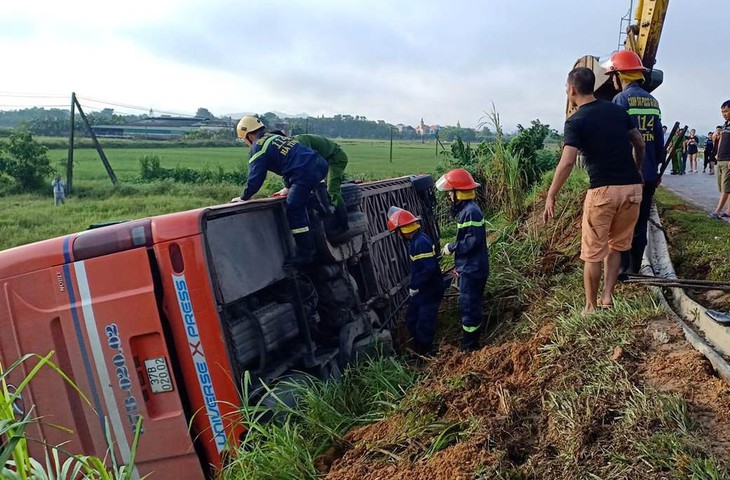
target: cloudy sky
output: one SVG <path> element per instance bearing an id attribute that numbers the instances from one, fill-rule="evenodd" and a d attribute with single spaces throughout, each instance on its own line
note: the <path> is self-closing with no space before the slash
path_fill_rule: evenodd
<path id="1" fill-rule="evenodd" d="M 0 3 L 0 50 L 4 67 L 0 76 L 0 109 L 32 105 L 67 105 L 71 90 L 77 92 L 88 109 L 107 107 L 98 101 L 149 108 L 159 112 L 193 114 L 201 106 L 218 115 L 244 111 L 322 114 L 351 113 L 395 123 L 417 124 L 422 116 L 427 123 L 475 125 L 494 102 L 508 131 L 537 117 L 562 131 L 565 76 L 577 58 L 588 53 L 606 58 L 617 47 L 620 17 L 629 10 L 629 0 L 425 0 L 419 1 L 365 0 L 127 0 L 123 2 L 22 0 L 7 0 Z M 705 132 L 720 121 L 719 104 L 730 97 L 730 65 L 721 49 L 730 16 L 730 3 L 726 0 L 671 0 L 656 64 L 665 72 L 665 84 L 656 92 L 667 124 L 679 120 Z M 120 113 L 142 113 L 134 110 L 116 107 Z"/>

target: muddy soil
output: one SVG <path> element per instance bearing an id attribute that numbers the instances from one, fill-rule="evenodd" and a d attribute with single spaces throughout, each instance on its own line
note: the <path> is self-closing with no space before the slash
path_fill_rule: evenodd
<path id="1" fill-rule="evenodd" d="M 345 438 L 351 446 L 340 458 L 333 462 L 326 479 L 460 479 L 472 478 L 478 466 L 492 463 L 505 455 L 517 463 L 524 462 L 531 453 L 540 429 L 540 401 L 543 385 L 548 377 L 538 375 L 540 364 L 538 356 L 540 347 L 549 341 L 554 326 L 544 325 L 533 337 L 484 348 L 472 354 L 461 353 L 451 345 L 444 346 L 437 357 L 427 366 L 427 380 L 419 386 L 418 397 L 422 398 L 417 411 L 407 409 L 383 421 L 352 430 Z M 455 431 L 464 430 L 464 439 L 432 455 L 423 455 L 429 445 L 429 439 L 419 438 L 425 418 L 433 420 L 426 422 L 426 431 L 431 432 L 428 425 L 455 425 Z M 499 444 L 504 451 L 498 452 L 491 448 Z M 409 432 L 409 424 L 418 426 Z"/>
<path id="2" fill-rule="evenodd" d="M 536 333 L 502 344 L 488 346 L 472 354 L 463 354 L 451 345 L 444 346 L 437 357 L 427 366 L 427 379 L 418 387 L 420 400 L 414 408 L 407 407 L 385 420 L 353 430 L 346 435 L 347 445 L 319 464 L 327 479 L 359 480 L 370 479 L 470 479 L 482 472 L 487 479 L 495 471 L 516 471 L 523 465 L 540 477 L 550 474 L 555 453 L 553 446 L 565 432 L 559 432 L 545 410 L 545 392 L 571 376 L 567 366 L 559 364 L 546 365 L 541 363 L 540 348 L 549 343 L 554 327 L 551 322 L 539 328 Z M 709 362 L 685 341 L 681 328 L 667 317 L 660 317 L 637 329 L 637 339 L 629 349 L 639 355 L 625 355 L 621 349 L 606 353 L 606 357 L 622 363 L 637 386 L 648 386 L 665 393 L 675 393 L 687 400 L 690 415 L 710 441 L 713 452 L 720 458 L 730 458 L 730 387 L 715 375 Z M 463 428 L 463 433 L 446 448 L 432 454 L 426 454 L 435 432 L 412 427 L 419 424 L 440 422 Z M 601 443 L 610 437 L 610 418 L 605 425 L 586 426 L 584 441 Z M 570 475 L 556 473 L 552 478 L 575 478 Z"/>
<path id="3" fill-rule="evenodd" d="M 681 326 L 668 319 L 658 319 L 649 323 L 641 339 L 648 351 L 643 362 L 637 366 L 637 373 L 644 383 L 660 391 L 676 393 L 682 396 L 688 403 L 693 419 L 697 421 L 706 432 L 714 452 L 719 456 L 727 458 L 730 454 L 730 386 L 715 374 L 710 363 L 685 340 Z"/>

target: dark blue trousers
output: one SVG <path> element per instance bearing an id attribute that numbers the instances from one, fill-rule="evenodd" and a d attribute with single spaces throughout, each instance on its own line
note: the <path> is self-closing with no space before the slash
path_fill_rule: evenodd
<path id="1" fill-rule="evenodd" d="M 479 328 L 482 322 L 482 302 L 484 290 L 487 282 L 487 277 L 477 277 L 467 274 L 461 274 L 459 277 L 459 305 L 461 310 L 462 322 L 465 331 L 473 331 Z"/>
<path id="2" fill-rule="evenodd" d="M 435 333 L 435 326 L 439 308 L 443 294 L 439 295 L 429 295 L 426 293 L 419 293 L 411 299 L 405 315 L 406 322 L 406 326 L 410 335 L 420 344 L 429 348 L 432 346 Z"/>
<path id="3" fill-rule="evenodd" d="M 286 199 L 286 211 L 287 217 L 292 234 L 296 235 L 309 232 L 309 220 L 307 214 L 307 205 L 310 195 L 319 185 L 327 175 L 328 168 L 325 160 L 318 156 L 318 161 L 302 174 L 294 176 L 290 181 L 289 192 Z"/>
<path id="4" fill-rule="evenodd" d="M 650 182 L 648 181 L 644 183 L 642 193 L 642 199 L 639 216 L 635 225 L 632 241 L 631 249 L 626 252 L 621 252 L 621 267 L 624 272 L 637 274 L 640 270 L 644 252 L 648 241 L 647 236 L 648 226 L 653 198 L 657 185 L 656 181 Z"/>

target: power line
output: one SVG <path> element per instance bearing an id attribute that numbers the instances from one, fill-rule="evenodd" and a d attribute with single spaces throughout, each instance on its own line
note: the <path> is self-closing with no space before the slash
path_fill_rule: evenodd
<path id="1" fill-rule="evenodd" d="M 51 94 L 29 93 L 0 92 L 0 97 L 4 97 L 27 98 L 69 98 L 69 95 Z"/>
<path id="2" fill-rule="evenodd" d="M 95 99 L 88 97 L 79 97 L 77 94 L 77 99 L 91 102 L 125 108 L 142 111 L 148 112 L 151 110 L 157 113 L 165 114 L 184 117 L 194 117 L 195 115 L 179 113 L 180 112 L 173 112 L 155 109 L 154 107 L 146 107 L 135 105 L 121 103 Z"/>
<path id="3" fill-rule="evenodd" d="M 104 108 L 91 106 L 88 102 L 148 113 L 152 111 L 157 114 L 191 118 L 196 116 L 193 114 L 176 112 L 158 109 L 153 107 L 137 105 L 113 101 L 104 100 L 88 97 L 81 97 L 77 95 L 77 100 L 86 108 L 93 108 L 101 110 Z M 53 99 L 70 98 L 70 95 L 21 92 L 0 92 L 0 97 L 6 98 L 39 99 Z M 35 107 L 44 108 L 49 108 L 68 107 L 68 105 L 32 104 L 24 104 L 13 105 L 0 105 L 0 108 L 31 108 Z"/>
<path id="4" fill-rule="evenodd" d="M 35 104 L 8 104 L 4 105 L 0 104 L 0 108 L 63 108 L 68 109 L 70 105 L 64 104 L 41 104 L 43 105 Z"/>

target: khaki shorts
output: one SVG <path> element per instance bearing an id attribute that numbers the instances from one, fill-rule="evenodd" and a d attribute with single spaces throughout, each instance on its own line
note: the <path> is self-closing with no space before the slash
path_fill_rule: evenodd
<path id="1" fill-rule="evenodd" d="M 720 193 L 730 193 L 730 180 L 729 161 L 717 161 L 717 168 L 716 175 L 717 179 L 718 189 Z"/>
<path id="2" fill-rule="evenodd" d="M 606 258 L 610 249 L 617 251 L 628 251 L 631 247 L 634 228 L 638 218 L 642 196 L 642 184 L 607 186 L 589 189 L 585 197 L 582 225 L 581 252 L 580 258 L 586 262 L 599 262 Z"/>

